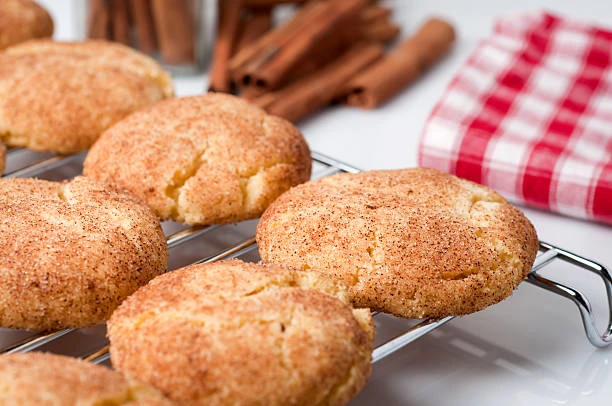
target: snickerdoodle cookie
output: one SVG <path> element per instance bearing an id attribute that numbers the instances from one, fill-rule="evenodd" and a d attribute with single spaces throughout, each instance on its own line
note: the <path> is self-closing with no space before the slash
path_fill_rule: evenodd
<path id="1" fill-rule="evenodd" d="M 143 54 L 120 44 L 92 40 L 83 42 L 65 43 L 48 40 L 32 40 L 9 48 L 0 54 L 0 137 L 7 145 L 63 153 L 70 153 L 88 149 L 104 130 L 130 113 L 154 102 L 171 96 L 173 91 L 170 77 L 154 60 Z"/>
<path id="2" fill-rule="evenodd" d="M 123 299 L 154 277 L 165 271 L 168 256 L 167 245 L 158 219 L 151 210 L 132 196 L 119 192 L 113 188 L 84 177 L 78 177 L 68 182 L 55 182 L 33 179 L 0 179 L 0 259 L 0 326 L 36 330 L 53 330 L 71 327 L 82 327 L 104 322 Z"/>
<path id="3" fill-rule="evenodd" d="M 262 260 L 298 268 L 324 271 L 348 284 L 354 305 L 412 318 L 439 317 L 471 313 L 500 301 L 510 295 L 530 270 L 539 246 L 535 230 L 523 213 L 505 201 L 500 195 L 485 187 L 432 169 L 414 168 L 402 170 L 385 170 L 331 176 L 295 187 L 276 200 L 263 215 L 258 225 L 257 239 Z"/>
<path id="4" fill-rule="evenodd" d="M 157 388 L 181 405 L 343 405 L 360 390 L 369 376 L 374 333 L 371 315 L 367 309 L 352 309 L 348 293 L 342 284 L 316 272 L 303 272 L 272 265 L 250 264 L 235 260 L 186 267 L 158 277 L 129 297 L 113 314 L 108 324 L 111 359 L 114 366 L 128 377 L 134 377 Z"/>
<path id="5" fill-rule="evenodd" d="M 49 353 L 31 352 L 5 355 L 0 355 L 0 404 L 4 405 L 87 406 L 101 405 L 132 406 L 170 406 L 174 404 L 156 390 L 146 385 L 127 380 L 119 373 L 108 368 L 96 365 L 74 358 Z"/>
<path id="6" fill-rule="evenodd" d="M 4 49 L 10 46 L 30 39 L 46 37 L 51 37 L 54 27 L 52 19 L 48 12 L 42 7 L 32 0 L 2 0 L 0 3 L 0 50 Z"/>
<path id="7" fill-rule="evenodd" d="M 155 210 L 160 217 L 190 224 L 204 224 L 225 223 L 258 217 L 272 200 L 293 185 L 306 181 L 310 176 L 311 166 L 310 151 L 300 132 L 288 121 L 271 115 L 242 99 L 230 95 L 211 93 L 205 95 L 167 100 L 133 114 L 107 130 L 89 152 L 84 164 L 84 174 L 127 190 L 139 197 Z"/>

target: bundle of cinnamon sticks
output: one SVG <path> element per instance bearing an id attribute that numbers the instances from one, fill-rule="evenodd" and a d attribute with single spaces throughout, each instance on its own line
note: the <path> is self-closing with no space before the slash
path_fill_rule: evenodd
<path id="1" fill-rule="evenodd" d="M 88 38 L 104 39 L 116 41 L 131 46 L 148 54 L 158 53 L 162 61 L 169 64 L 182 64 L 195 62 L 195 25 L 196 1 L 190 0 L 88 0 L 87 33 Z"/>
<path id="2" fill-rule="evenodd" d="M 209 90 L 239 94 L 270 112 L 295 122 L 321 108 L 333 103 L 341 102 L 364 108 L 373 108 L 383 103 L 412 82 L 449 50 L 455 39 L 454 28 L 447 22 L 437 18 L 428 19 L 414 34 L 399 41 L 400 29 L 392 20 L 392 10 L 372 0 L 218 0 L 219 14 L 216 39 L 209 79 Z M 275 7 L 281 3 L 295 3 L 295 12 L 281 24 L 273 26 Z"/>

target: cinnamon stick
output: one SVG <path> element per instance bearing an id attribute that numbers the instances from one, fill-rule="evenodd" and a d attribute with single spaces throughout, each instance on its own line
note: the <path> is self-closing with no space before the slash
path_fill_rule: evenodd
<path id="1" fill-rule="evenodd" d="M 130 43 L 129 24 L 130 26 L 129 17 L 128 4 L 123 0 L 111 0 L 111 13 L 112 39 L 117 42 L 127 45 Z"/>
<path id="2" fill-rule="evenodd" d="M 193 14 L 188 0 L 152 0 L 153 17 L 160 48 L 161 56 L 166 63 L 176 64 L 194 61 L 194 27 Z"/>
<path id="3" fill-rule="evenodd" d="M 272 23 L 272 8 L 258 8 L 250 10 L 244 20 L 239 33 L 237 43 L 235 47 L 236 52 L 249 46 L 271 29 Z"/>
<path id="4" fill-rule="evenodd" d="M 306 6 L 294 17 L 283 25 L 285 34 L 281 36 L 275 30 L 268 35 L 261 38 L 260 42 L 267 42 L 267 44 L 254 52 L 252 58 L 243 58 L 243 54 L 255 48 L 257 44 L 242 51 L 236 55 L 236 59 L 247 59 L 241 64 L 233 61 L 234 71 L 242 82 L 247 84 L 252 79 L 257 86 L 273 89 L 283 83 L 295 67 L 309 55 L 316 46 L 327 39 L 342 23 L 357 16 L 361 9 L 366 6 L 369 0 L 345 0 L 341 1 L 314 1 L 311 7 Z"/>
<path id="5" fill-rule="evenodd" d="M 219 14 L 217 30 L 217 36 L 214 47 L 213 56 L 209 79 L 209 91 L 231 92 L 232 88 L 228 66 L 228 62 L 233 52 L 233 49 L 236 43 L 241 17 L 241 0 L 218 0 L 218 6 Z"/>
<path id="6" fill-rule="evenodd" d="M 150 0 L 129 0 L 130 11 L 133 19 L 137 40 L 138 47 L 142 52 L 151 53 L 157 49 L 157 41 L 156 39 Z"/>
<path id="7" fill-rule="evenodd" d="M 338 27 L 326 40 L 319 42 L 291 72 L 286 78 L 284 82 L 289 83 L 296 81 L 328 64 L 348 50 L 360 40 L 361 36 L 360 30 L 356 29 L 352 21 Z M 249 100 L 269 91 L 266 87 L 256 86 L 252 84 L 243 87 L 240 95 Z"/>
<path id="8" fill-rule="evenodd" d="M 248 67 L 256 68 L 277 52 L 280 47 L 288 44 L 305 23 L 314 18 L 316 18 L 324 12 L 323 3 L 319 1 L 315 1 L 307 4 L 294 14 L 288 22 L 265 34 L 261 38 L 250 45 L 240 50 L 237 54 L 232 57 L 229 64 L 234 80 L 243 85 L 248 85 L 250 81 L 250 77 L 247 71 Z"/>
<path id="9" fill-rule="evenodd" d="M 385 43 L 389 43 L 396 39 L 400 32 L 400 27 L 388 20 L 383 20 L 379 21 L 376 21 L 370 24 L 366 24 L 361 27 L 361 37 L 365 40 L 367 40 Z"/>
<path id="10" fill-rule="evenodd" d="M 392 12 L 390 8 L 382 6 L 377 4 L 374 4 L 367 7 L 362 11 L 360 15 L 360 19 L 362 24 L 370 24 L 382 20 L 387 20 L 391 18 Z"/>
<path id="11" fill-rule="evenodd" d="M 253 102 L 272 114 L 280 116 L 294 122 L 329 104 L 341 89 L 344 83 L 358 72 L 378 59 L 384 54 L 382 45 L 374 43 L 358 43 L 330 64 L 277 91 L 265 94 L 254 99 Z"/>
<path id="12" fill-rule="evenodd" d="M 109 26 L 110 20 L 110 14 L 109 5 L 106 0 L 90 0 L 88 4 L 87 31 L 87 37 L 94 39 L 108 39 L 110 36 Z"/>
<path id="13" fill-rule="evenodd" d="M 360 9 L 364 7 L 367 1 L 361 0 L 344 0 L 341 2 L 329 2 L 325 4 L 328 6 L 326 11 L 320 19 L 310 21 L 300 32 L 294 39 L 289 46 L 282 47 L 276 56 L 258 70 L 252 73 L 256 84 L 260 83 L 264 87 L 273 87 L 281 83 L 284 78 L 297 66 L 300 61 L 322 42 L 327 41 L 334 31 L 338 27 L 345 21 L 356 15 Z"/>
<path id="14" fill-rule="evenodd" d="M 269 93 L 264 89 L 259 87 L 253 86 L 245 86 L 240 89 L 240 94 L 239 92 L 240 97 L 244 98 L 245 99 L 251 101 L 263 95 Z"/>
<path id="15" fill-rule="evenodd" d="M 392 9 L 376 4 L 372 4 L 364 9 L 360 14 L 360 22 L 359 27 L 362 39 L 367 40 L 388 43 L 394 40 L 400 34 L 400 28 L 391 21 L 392 13 Z"/>
<path id="16" fill-rule="evenodd" d="M 244 0 L 244 7 L 270 7 L 281 4 L 294 3 L 303 3 L 308 0 Z"/>
<path id="17" fill-rule="evenodd" d="M 361 30 L 356 28 L 354 20 L 348 20 L 339 26 L 327 37 L 325 41 L 321 41 L 315 45 L 313 49 L 304 57 L 285 79 L 284 83 L 291 83 L 298 80 L 311 73 L 323 67 L 341 55 L 363 38 Z M 265 93 L 269 92 L 269 89 L 250 83 L 248 86 L 241 86 L 241 97 L 251 100 Z"/>
<path id="18" fill-rule="evenodd" d="M 390 98 L 412 82 L 449 50 L 455 39 L 455 33 L 453 27 L 446 21 L 436 18 L 432 18 L 422 25 L 416 34 L 399 45 L 382 59 L 350 80 L 340 93 L 346 97 L 346 103 L 363 108 L 374 108 Z"/>
<path id="19" fill-rule="evenodd" d="M 349 20 L 342 24 L 339 24 L 333 32 L 328 35 L 325 41 L 321 41 L 314 46 L 311 50 L 298 64 L 287 77 L 287 82 L 295 81 L 308 74 L 323 67 L 341 55 L 354 45 L 359 42 L 362 37 L 360 30 L 356 29 L 353 20 Z"/>

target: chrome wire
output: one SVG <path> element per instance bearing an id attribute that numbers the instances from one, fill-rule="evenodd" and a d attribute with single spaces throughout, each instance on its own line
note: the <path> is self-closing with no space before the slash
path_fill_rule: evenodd
<path id="1" fill-rule="evenodd" d="M 250 237 L 235 245 L 229 248 L 222 250 L 216 254 L 211 256 L 207 257 L 195 262 L 194 264 L 198 264 L 207 263 L 230 258 L 235 258 L 245 254 L 255 249 L 256 245 L 255 237 Z"/>
<path id="2" fill-rule="evenodd" d="M 198 226 L 194 226 L 177 232 L 171 235 L 166 238 L 168 249 L 171 249 L 181 244 L 208 233 L 213 231 L 219 228 L 219 225 L 215 225 L 211 226 L 204 227 Z"/>
<path id="3" fill-rule="evenodd" d="M 311 179 L 318 179 L 332 175 L 341 172 L 338 168 L 333 167 L 329 167 L 320 171 L 313 173 Z"/>
<path id="4" fill-rule="evenodd" d="M 99 364 L 104 362 L 110 359 L 109 346 L 110 345 L 105 345 L 105 346 L 94 352 L 84 357 L 83 358 L 84 361 L 90 362 L 95 364 Z"/>
<path id="5" fill-rule="evenodd" d="M 5 173 L 2 177 L 8 178 L 31 177 L 64 165 L 71 161 L 84 157 L 85 153 L 81 152 L 73 155 L 57 155 L 42 159 L 34 162 L 29 165 L 13 171 Z"/>
<path id="6" fill-rule="evenodd" d="M 27 338 L 0 349 L 0 353 L 6 353 L 6 354 L 26 352 L 34 350 L 67 334 L 75 330 L 76 329 L 66 329 L 50 333 L 39 333 Z"/>
<path id="7" fill-rule="evenodd" d="M 381 360 L 387 356 L 397 351 L 433 330 L 443 325 L 454 318 L 454 316 L 449 316 L 438 320 L 426 319 L 397 336 L 380 345 L 373 350 L 372 357 L 372 363 L 375 363 Z"/>
<path id="8" fill-rule="evenodd" d="M 336 159 L 323 154 L 319 153 L 315 151 L 311 151 L 311 156 L 314 161 L 327 166 L 334 167 L 340 170 L 345 172 L 356 173 L 361 171 L 361 170 L 351 165 L 345 163 Z"/>
<path id="9" fill-rule="evenodd" d="M 586 335 L 591 344 L 599 348 L 607 347 L 612 341 L 612 278 L 608 270 L 600 264 L 563 249 L 544 242 L 540 242 L 540 249 L 545 252 L 537 257 L 532 271 L 528 276 L 527 282 L 568 299 L 572 301 L 578 308 Z M 590 302 L 587 297 L 575 289 L 564 284 L 538 274 L 540 269 L 551 262 L 556 259 L 572 264 L 579 269 L 590 271 L 600 277 L 604 284 L 607 299 L 608 321 L 607 326 L 603 333 L 599 332 Z"/>

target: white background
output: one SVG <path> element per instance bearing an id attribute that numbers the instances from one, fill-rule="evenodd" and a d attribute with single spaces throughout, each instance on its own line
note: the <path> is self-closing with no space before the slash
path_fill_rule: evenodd
<path id="1" fill-rule="evenodd" d="M 603 405 L 612 403 L 612 349 L 595 349 L 586 341 L 576 308 L 566 300 L 524 283 L 511 298 L 482 312 L 455 320 L 376 365 L 371 379 L 366 388 L 351 404 L 356 405 L 378 404 L 383 405 L 554 405 Z M 560 14 L 596 22 L 612 27 L 612 1 L 529 1 L 525 0 L 503 1 L 472 0 L 468 1 L 389 1 L 395 11 L 394 19 L 403 26 L 403 35 L 409 35 L 427 16 L 438 15 L 455 23 L 458 39 L 452 54 L 398 97 L 377 110 L 365 111 L 341 106 L 329 109 L 303 122 L 299 126 L 313 150 L 324 153 L 363 169 L 408 167 L 416 165 L 417 144 L 424 121 L 449 80 L 481 38 L 489 33 L 495 16 L 503 12 L 544 8 Z M 596 260 L 612 269 L 612 227 L 528 209 L 524 209 L 538 231 L 540 239 Z M 56 38 L 64 40 L 77 38 L 77 5 L 75 1 L 40 0 L 52 13 L 56 23 Z M 604 321 L 603 288 L 593 279 L 571 268 L 555 267 L 546 273 L 557 276 L 582 289 L 592 297 L 594 306 Z M 176 79 L 177 95 L 200 94 L 206 87 L 206 76 Z M 385 330 L 392 330 L 394 323 L 402 327 L 402 321 L 385 322 Z"/>

